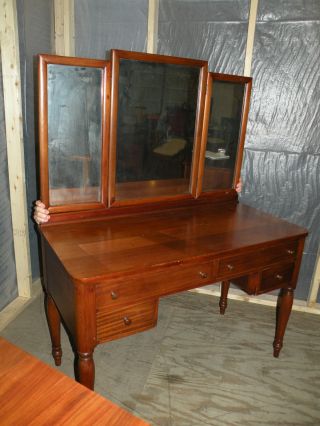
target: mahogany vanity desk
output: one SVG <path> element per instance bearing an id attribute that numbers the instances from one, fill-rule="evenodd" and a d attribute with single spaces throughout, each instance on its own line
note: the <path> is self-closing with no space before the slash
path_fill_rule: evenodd
<path id="1" fill-rule="evenodd" d="M 94 368 L 93 353 L 96 345 L 152 328 L 157 324 L 159 297 L 222 281 L 220 312 L 225 313 L 229 283 L 234 283 L 249 294 L 260 294 L 281 288 L 274 344 L 274 356 L 278 357 L 291 310 L 307 230 L 239 203 L 234 188 L 239 179 L 251 85 L 251 78 L 207 73 L 207 62 L 131 52 L 113 51 L 112 62 L 42 55 L 40 59 L 40 128 L 41 198 L 49 208 L 51 216 L 50 222 L 40 227 L 42 245 L 47 313 L 54 360 L 57 365 L 61 363 L 60 322 L 64 323 L 74 344 L 77 354 L 77 376 L 80 382 L 90 388 L 94 388 Z"/>

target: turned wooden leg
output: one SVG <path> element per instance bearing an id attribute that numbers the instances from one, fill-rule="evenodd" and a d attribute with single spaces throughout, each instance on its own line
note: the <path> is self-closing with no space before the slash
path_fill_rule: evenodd
<path id="1" fill-rule="evenodd" d="M 219 303 L 220 310 L 220 314 L 224 315 L 227 305 L 227 299 L 230 283 L 229 281 L 222 281 L 221 286 L 221 295 Z"/>
<path id="2" fill-rule="evenodd" d="M 77 368 L 77 372 L 78 380 L 81 384 L 92 390 L 94 389 L 95 371 L 95 367 L 93 357 L 93 351 L 89 353 L 86 353 L 78 352 Z"/>
<path id="3" fill-rule="evenodd" d="M 281 293 L 280 293 L 278 301 L 277 314 L 276 327 L 275 338 L 273 344 L 274 351 L 273 353 L 274 357 L 278 357 L 283 344 L 283 339 L 289 317 L 291 312 L 293 301 L 294 292 L 292 288 L 282 289 Z"/>
<path id="4" fill-rule="evenodd" d="M 52 355 L 54 359 L 56 367 L 57 366 L 61 365 L 62 352 L 61 345 L 61 340 L 60 331 L 61 321 L 60 314 L 53 300 L 50 295 L 46 294 L 46 308 L 47 318 L 52 345 Z"/>

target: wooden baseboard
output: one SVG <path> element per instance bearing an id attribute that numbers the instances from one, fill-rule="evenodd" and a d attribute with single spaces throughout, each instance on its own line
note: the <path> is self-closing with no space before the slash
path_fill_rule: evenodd
<path id="1" fill-rule="evenodd" d="M 41 280 L 39 279 L 34 281 L 32 285 L 32 292 L 31 297 L 22 297 L 20 296 L 15 299 L 0 312 L 0 331 L 2 330 L 22 312 L 42 291 Z"/>
<path id="2" fill-rule="evenodd" d="M 277 295 L 270 295 L 266 294 L 258 296 L 250 296 L 245 294 L 239 290 L 235 289 L 230 289 L 228 295 L 228 299 L 243 301 L 247 302 L 252 303 L 275 307 L 277 303 Z M 308 306 L 306 301 L 295 299 L 293 305 L 292 310 L 307 313 L 320 315 L 320 305 L 318 302 L 312 306 Z M 220 286 L 215 285 L 216 289 L 205 287 L 199 288 L 189 291 L 218 297 L 220 297 Z"/>

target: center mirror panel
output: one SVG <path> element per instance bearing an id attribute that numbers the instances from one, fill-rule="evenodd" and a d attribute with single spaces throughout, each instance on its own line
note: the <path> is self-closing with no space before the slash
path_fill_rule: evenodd
<path id="1" fill-rule="evenodd" d="M 114 51 L 116 65 L 118 66 L 116 142 L 112 141 L 115 153 L 115 181 L 113 198 L 117 201 L 133 200 L 169 197 L 185 195 L 191 192 L 190 186 L 193 160 L 196 154 L 195 146 L 198 137 L 200 145 L 199 132 L 197 128 L 197 121 L 199 114 L 199 98 L 205 63 L 186 59 L 166 57 L 155 55 L 139 54 L 139 58 L 117 57 L 118 51 Z M 135 54 L 127 51 L 128 56 Z M 174 63 L 169 62 L 174 59 Z"/>

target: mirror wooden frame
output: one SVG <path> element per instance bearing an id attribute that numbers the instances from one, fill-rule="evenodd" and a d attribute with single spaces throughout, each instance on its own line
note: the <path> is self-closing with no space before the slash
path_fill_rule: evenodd
<path id="1" fill-rule="evenodd" d="M 55 213 L 74 212 L 86 210 L 94 210 L 105 209 L 107 204 L 107 185 L 108 149 L 107 145 L 109 132 L 110 100 L 110 64 L 108 61 L 89 59 L 40 54 L 38 66 L 39 94 L 39 131 L 40 165 L 40 197 L 42 201 L 48 208 L 50 214 Z M 50 202 L 49 173 L 48 152 L 49 149 L 48 144 L 49 137 L 48 132 L 48 64 L 94 68 L 98 68 L 102 70 L 101 88 L 101 161 L 101 192 L 100 201 L 94 202 L 84 202 L 71 204 L 53 205 Z"/>

